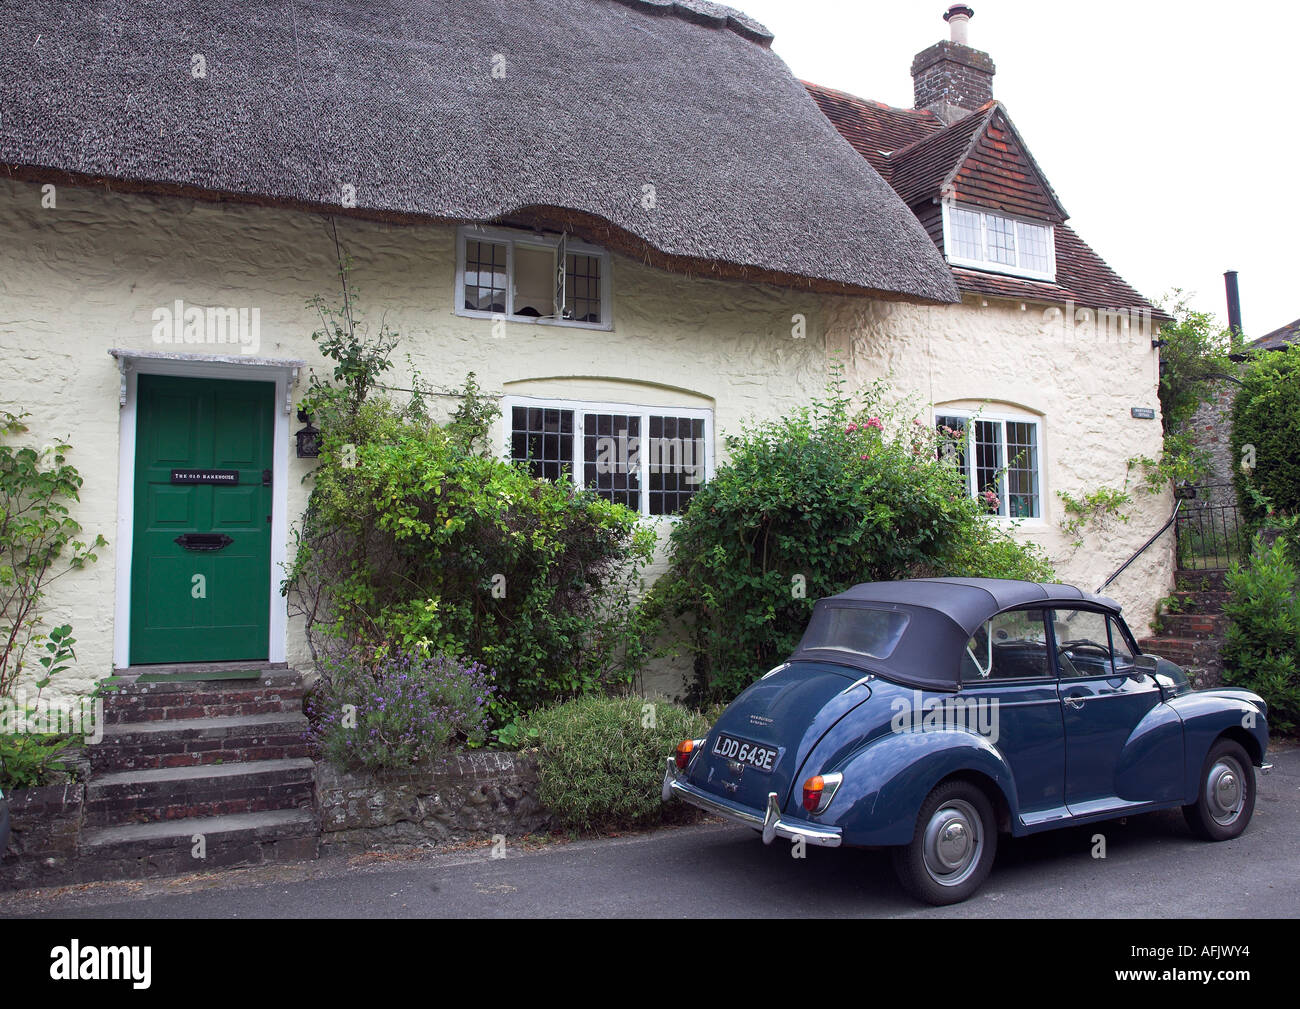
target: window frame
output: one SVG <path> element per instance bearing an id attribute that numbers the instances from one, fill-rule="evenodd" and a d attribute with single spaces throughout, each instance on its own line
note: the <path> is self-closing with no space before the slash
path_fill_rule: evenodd
<path id="1" fill-rule="evenodd" d="M 1045 488 L 1046 462 L 1044 440 L 1044 419 L 1030 414 L 1010 413 L 992 413 L 960 407 L 934 406 L 931 424 L 933 430 L 937 428 L 940 418 L 959 419 L 963 421 L 966 436 L 963 448 L 966 486 L 969 496 L 974 498 L 983 493 L 983 489 L 976 486 L 976 466 L 973 423 L 980 421 L 999 423 L 1000 430 L 999 450 L 1002 457 L 999 471 L 1003 473 L 1003 488 L 999 493 L 999 510 L 997 514 L 989 513 L 987 518 L 1005 523 L 1046 524 L 1047 495 Z M 1008 494 L 1005 487 L 1005 470 L 1009 464 L 1007 427 L 1009 423 L 1034 425 L 1035 431 L 1035 447 L 1037 452 L 1036 485 L 1039 513 L 1033 516 L 1012 516 L 1009 512 Z"/>
<path id="2" fill-rule="evenodd" d="M 544 235 L 512 229 L 477 225 L 461 225 L 457 231 L 456 252 L 457 256 L 454 292 L 454 314 L 463 317 L 495 320 L 500 319 L 511 323 L 534 324 L 605 331 L 613 331 L 612 304 L 612 257 L 609 250 L 566 237 L 566 254 L 588 256 L 600 260 L 600 284 L 601 322 L 595 322 L 514 315 L 515 275 L 515 246 L 534 250 L 557 251 L 561 235 Z M 468 241 L 500 243 L 506 245 L 506 310 L 504 314 L 465 308 L 465 278 Z"/>
<path id="3" fill-rule="evenodd" d="M 715 478 L 715 463 L 713 410 L 705 408 L 562 399 L 508 394 L 502 398 L 503 457 L 509 463 L 512 459 L 512 444 L 513 428 L 512 411 L 513 407 L 568 410 L 574 413 L 572 436 L 574 440 L 571 478 L 577 488 L 584 489 L 585 458 L 584 415 L 590 413 L 640 417 L 642 445 L 649 439 L 649 422 L 651 416 L 702 419 L 704 423 L 705 474 L 700 487 Z M 638 449 L 639 508 L 636 512 L 641 519 L 680 521 L 681 514 L 656 515 L 649 512 L 650 495 L 649 472 L 650 453 Z"/>
<path id="4" fill-rule="evenodd" d="M 950 265 L 1052 282 L 1056 282 L 1057 270 L 1055 242 L 1055 227 L 1054 223 L 984 209 L 975 205 L 946 201 L 942 205 L 942 221 L 945 256 Z M 953 225 L 949 214 L 954 209 L 980 215 L 981 246 L 987 258 L 989 248 L 987 218 L 992 217 L 1011 222 L 1015 225 L 1024 224 L 1047 229 L 1048 235 L 1047 247 L 1049 263 L 1049 270 L 1041 271 L 1019 265 L 1021 244 L 1018 229 L 1014 227 L 1017 265 L 1002 264 L 989 258 L 972 259 L 956 255 L 953 251 L 955 247 Z"/>

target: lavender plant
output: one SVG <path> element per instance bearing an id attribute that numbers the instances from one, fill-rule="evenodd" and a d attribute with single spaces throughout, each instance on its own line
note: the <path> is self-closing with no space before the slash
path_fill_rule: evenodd
<path id="1" fill-rule="evenodd" d="M 371 658 L 354 651 L 324 660 L 320 687 L 306 705 L 311 723 L 309 735 L 327 761 L 347 770 L 404 769 L 435 766 L 444 761 L 449 750 L 460 744 L 480 745 L 486 738 L 489 721 L 488 708 L 495 690 L 492 671 L 479 663 L 436 653 L 427 655 L 416 649 Z"/>

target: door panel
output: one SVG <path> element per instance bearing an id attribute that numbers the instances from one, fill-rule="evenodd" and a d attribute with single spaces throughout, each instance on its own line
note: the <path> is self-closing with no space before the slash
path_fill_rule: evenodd
<path id="1" fill-rule="evenodd" d="M 1052 616 L 1066 746 L 1066 801 L 1074 815 L 1084 815 L 1127 802 L 1154 801 L 1168 796 L 1161 782 L 1167 777 L 1157 769 L 1181 765 L 1181 729 L 1154 710 L 1163 703 L 1159 688 L 1151 675 L 1131 675 L 1131 658 L 1124 649 L 1117 655 L 1112 647 L 1109 622 L 1102 612 L 1082 610 L 1057 610 Z"/>
<path id="2" fill-rule="evenodd" d="M 140 375 L 138 385 L 130 660 L 132 664 L 266 659 L 269 654 L 271 486 L 263 486 L 263 473 L 273 465 L 274 384 Z M 172 483 L 174 469 L 233 470 L 238 474 L 234 485 Z M 212 552 L 187 549 L 174 540 L 185 533 L 223 533 L 232 540 L 226 547 Z"/>

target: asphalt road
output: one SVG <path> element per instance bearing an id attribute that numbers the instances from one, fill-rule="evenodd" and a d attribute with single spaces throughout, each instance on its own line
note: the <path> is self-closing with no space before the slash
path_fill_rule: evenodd
<path id="1" fill-rule="evenodd" d="M 108 884 L 0 895 L 0 916 L 181 919 L 191 918 L 646 917 L 714 916 L 817 917 L 1300 917 L 1300 749 L 1273 754 L 1276 769 L 1261 779 L 1253 824 L 1242 838 L 1214 845 L 1192 838 L 1177 810 L 1002 842 L 994 869 L 981 892 L 964 904 L 938 909 L 916 905 L 898 888 L 887 852 L 808 849 L 806 859 L 794 859 L 786 842 L 765 847 L 753 830 L 714 822 L 610 839 L 548 844 L 531 850 L 508 846 L 505 858 L 491 858 L 486 847 L 436 855 L 414 852 L 265 867 L 176 880 Z M 1091 857 L 1096 833 L 1106 836 L 1106 859 Z"/>

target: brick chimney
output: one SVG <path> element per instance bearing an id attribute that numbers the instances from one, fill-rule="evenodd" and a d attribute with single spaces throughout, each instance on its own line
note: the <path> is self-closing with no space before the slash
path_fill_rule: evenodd
<path id="1" fill-rule="evenodd" d="M 953 4 L 943 16 L 950 26 L 950 40 L 941 41 L 919 53 L 914 58 L 911 69 L 914 82 L 914 108 L 932 111 L 949 125 L 974 111 L 992 99 L 992 80 L 996 68 L 988 54 L 970 47 L 967 43 L 967 29 L 974 9 L 961 4 Z"/>

